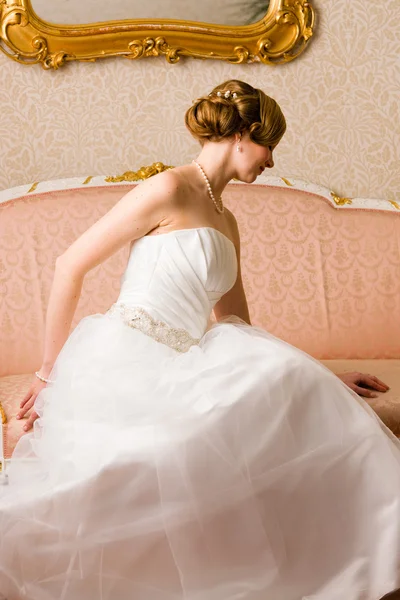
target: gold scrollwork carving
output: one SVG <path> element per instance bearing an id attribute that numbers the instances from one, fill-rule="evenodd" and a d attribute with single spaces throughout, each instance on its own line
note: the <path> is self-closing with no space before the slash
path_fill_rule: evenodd
<path id="1" fill-rule="evenodd" d="M 31 187 L 28 191 L 28 193 L 30 193 L 34 192 L 39 184 L 39 182 L 34 182 Z"/>
<path id="2" fill-rule="evenodd" d="M 270 0 L 266 15 L 256 23 L 236 27 L 184 21 L 163 20 L 159 19 L 151 21 L 136 20 L 114 21 L 84 25 L 62 26 L 45 22 L 33 11 L 30 0 L 0 0 L 0 49 L 13 60 L 25 64 L 40 64 L 46 69 L 58 69 L 69 61 L 92 61 L 107 57 L 123 57 L 131 60 L 155 56 L 164 56 L 170 64 L 178 63 L 182 56 L 205 59 L 222 60 L 237 64 L 260 62 L 267 64 L 285 63 L 297 57 L 305 48 L 314 31 L 314 12 L 310 2 L 303 0 Z M 153 34 L 162 30 L 162 36 Z"/>
<path id="3" fill-rule="evenodd" d="M 1 424 L 3 424 L 3 425 L 7 423 L 7 418 L 6 413 L 0 401 L 0 414 Z"/>
<path id="4" fill-rule="evenodd" d="M 45 39 L 39 35 L 32 36 L 30 48 L 22 50 L 16 45 L 8 34 L 9 28 L 17 29 L 23 31 L 29 24 L 29 15 L 25 6 L 19 4 L 18 0 L 11 2 L 8 0 L 4 0 L 0 5 L 0 49 L 8 56 L 18 62 L 23 62 L 29 64 L 34 64 L 44 61 L 48 53 L 47 44 Z"/>
<path id="5" fill-rule="evenodd" d="M 232 55 L 224 57 L 215 53 L 211 53 L 210 55 L 197 53 L 192 52 L 184 48 L 171 47 L 164 38 L 147 38 L 144 40 L 135 40 L 129 44 L 129 49 L 132 53 L 126 57 L 132 59 L 153 56 L 159 56 L 164 55 L 167 61 L 172 64 L 177 63 L 182 56 L 197 58 L 211 58 L 215 60 L 223 59 L 235 64 L 239 64 L 255 60 L 254 55 L 251 55 L 248 49 L 242 46 L 234 47 Z"/>
<path id="6" fill-rule="evenodd" d="M 157 56 L 165 55 L 168 62 L 173 64 L 180 60 L 179 52 L 179 48 L 171 48 L 163 37 L 158 37 L 156 38 L 147 38 L 143 40 L 138 39 L 131 42 L 128 47 L 131 54 L 126 57 L 130 59 L 136 59 L 144 57 Z"/>
<path id="7" fill-rule="evenodd" d="M 44 60 L 43 65 L 45 69 L 53 69 L 55 70 L 64 65 L 67 59 L 72 60 L 74 56 L 70 55 L 67 55 L 64 51 L 60 51 L 52 54 L 48 54 Z"/>
<path id="8" fill-rule="evenodd" d="M 340 197 L 333 192 L 331 192 L 332 199 L 333 199 L 336 205 L 341 206 L 348 204 L 352 204 L 352 199 L 350 198 Z"/>
<path id="9" fill-rule="evenodd" d="M 174 168 L 171 166 L 167 166 L 160 162 L 156 162 L 149 166 L 145 166 L 141 167 L 138 171 L 127 171 L 121 175 L 117 176 L 109 176 L 105 178 L 105 182 L 121 182 L 125 181 L 130 182 L 134 182 L 150 178 L 151 177 L 166 170 Z"/>

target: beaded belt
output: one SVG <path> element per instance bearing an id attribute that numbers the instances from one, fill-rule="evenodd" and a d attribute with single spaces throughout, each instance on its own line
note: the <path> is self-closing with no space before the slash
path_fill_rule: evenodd
<path id="1" fill-rule="evenodd" d="M 184 329 L 176 329 L 161 321 L 156 320 L 142 308 L 138 307 L 129 307 L 123 304 L 113 304 L 107 314 L 117 314 L 121 315 L 123 322 L 129 326 L 140 331 L 158 342 L 168 346 L 177 351 L 183 353 L 188 351 L 191 346 L 199 344 L 200 339 L 192 338 L 188 332 Z"/>

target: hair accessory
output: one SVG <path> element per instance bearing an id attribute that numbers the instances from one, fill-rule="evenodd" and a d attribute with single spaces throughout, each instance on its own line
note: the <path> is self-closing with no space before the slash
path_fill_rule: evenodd
<path id="1" fill-rule="evenodd" d="M 208 193 L 215 206 L 218 213 L 222 214 L 224 211 L 224 207 L 223 202 L 221 197 L 217 200 L 216 200 L 212 191 L 211 185 L 209 180 L 206 174 L 200 164 L 194 160 L 192 162 L 196 165 L 205 180 L 207 187 Z"/>
<path id="2" fill-rule="evenodd" d="M 223 97 L 226 99 L 233 98 L 231 99 L 236 99 L 238 96 L 236 92 L 232 92 L 229 90 L 225 91 L 227 92 L 223 92 L 219 91 L 215 94 L 219 97 Z M 213 93 L 211 93 L 210 92 L 209 97 L 213 95 Z"/>
<path id="3" fill-rule="evenodd" d="M 51 380 L 43 377 L 40 375 L 38 371 L 36 373 L 35 371 L 35 376 L 41 381 L 48 384 L 49 383 L 53 383 L 55 382 Z"/>

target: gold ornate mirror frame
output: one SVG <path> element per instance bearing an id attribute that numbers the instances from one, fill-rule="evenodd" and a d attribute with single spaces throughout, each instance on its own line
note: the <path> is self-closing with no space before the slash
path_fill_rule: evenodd
<path id="1" fill-rule="evenodd" d="M 125 20 L 83 25 L 62 26 L 45 22 L 36 15 L 29 0 L 0 0 L 0 49 L 10 58 L 24 64 L 40 64 L 46 69 L 57 69 L 69 61 L 94 61 L 99 58 L 122 56 L 129 59 L 164 55 L 169 63 L 177 63 L 182 56 L 223 60 L 235 63 L 260 62 L 270 64 L 287 62 L 297 57 L 304 49 L 313 32 L 314 22 L 314 12 L 310 3 L 305 0 L 271 0 L 266 15 L 256 23 L 237 27 L 199 23 L 188 21 L 156 20 Z"/>

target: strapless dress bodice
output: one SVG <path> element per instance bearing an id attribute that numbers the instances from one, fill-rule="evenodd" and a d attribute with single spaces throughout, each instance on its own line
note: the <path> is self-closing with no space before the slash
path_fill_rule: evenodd
<path id="1" fill-rule="evenodd" d="M 142 237 L 133 244 L 126 269 L 122 278 L 121 290 L 116 305 L 133 308 L 140 307 L 155 319 L 163 322 L 173 328 L 185 329 L 193 338 L 201 338 L 206 330 L 212 309 L 218 301 L 235 284 L 238 268 L 235 247 L 231 240 L 218 230 L 210 227 L 177 230 L 162 234 Z"/>

